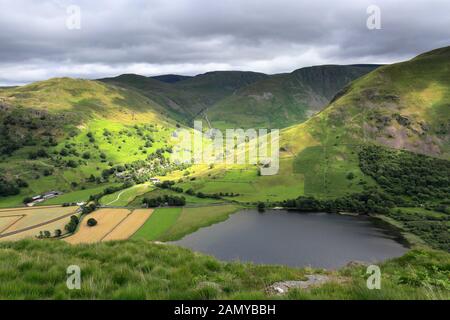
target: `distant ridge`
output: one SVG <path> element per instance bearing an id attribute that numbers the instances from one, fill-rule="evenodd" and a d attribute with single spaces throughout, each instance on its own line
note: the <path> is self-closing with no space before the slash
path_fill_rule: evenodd
<path id="1" fill-rule="evenodd" d="M 166 83 L 172 84 L 173 83 L 174 83 L 192 78 L 191 76 L 187 76 L 174 74 L 164 74 L 166 75 L 161 75 L 149 77 Z"/>

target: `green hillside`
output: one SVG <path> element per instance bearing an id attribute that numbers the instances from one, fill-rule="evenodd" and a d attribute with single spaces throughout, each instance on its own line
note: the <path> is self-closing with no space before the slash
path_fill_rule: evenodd
<path id="1" fill-rule="evenodd" d="M 449 68 L 450 60 L 448 47 L 418 57 L 409 61 L 379 68 L 353 82 L 350 86 L 340 93 L 326 109 L 307 121 L 282 130 L 280 139 L 280 172 L 273 176 L 259 176 L 257 166 L 248 166 L 244 168 L 219 166 L 206 170 L 188 169 L 196 175 L 196 180 L 187 180 L 179 184 L 182 188 L 209 194 L 233 192 L 239 194 L 229 199 L 246 202 L 267 201 L 277 201 L 295 198 L 299 196 L 312 196 L 323 199 L 332 199 L 362 192 L 368 188 L 383 188 L 383 184 L 377 178 L 377 173 L 368 172 L 361 162 L 361 154 L 367 146 L 375 143 L 387 147 L 386 152 L 391 152 L 388 159 L 398 157 L 390 148 L 405 149 L 421 153 L 431 158 L 425 161 L 415 154 L 397 159 L 393 168 L 398 171 L 389 173 L 398 178 L 404 174 L 415 173 L 417 180 L 413 183 L 431 186 L 427 178 L 440 180 L 439 175 L 448 170 L 449 161 L 438 163 L 432 158 L 436 156 L 448 159 L 449 92 L 450 88 Z M 445 189 L 434 190 L 435 199 L 421 197 L 417 198 L 419 193 L 428 194 L 429 190 L 423 190 L 404 196 L 410 200 L 421 202 L 445 201 L 442 195 L 448 195 L 448 182 L 441 181 Z M 429 166 L 442 169 L 432 172 L 425 170 Z M 385 157 L 378 151 L 374 151 L 372 157 Z M 390 185 L 386 192 L 396 194 Z M 397 164 L 403 162 L 403 167 Z M 242 121 L 249 119 L 243 117 Z"/>
<path id="2" fill-rule="evenodd" d="M 237 90 L 245 87 L 260 80 L 268 77 L 267 75 L 255 72 L 233 71 L 215 71 L 198 75 L 187 80 L 175 83 L 175 86 L 183 91 L 194 92 L 202 97 L 202 101 L 205 107 L 208 107 L 220 100 L 233 93 Z"/>
<path id="3" fill-rule="evenodd" d="M 122 87 L 127 89 L 134 90 L 163 106 L 170 116 L 180 121 L 188 122 L 187 120 L 192 119 L 204 106 L 197 100 L 201 99 L 193 92 L 179 90 L 169 83 L 166 83 L 153 78 L 134 74 L 124 74 L 116 77 L 100 79 L 101 82 L 112 84 L 118 87 Z"/>
<path id="4" fill-rule="evenodd" d="M 148 77 L 132 74 L 121 75 L 117 77 L 111 78 L 99 79 L 103 82 L 110 83 L 127 88 L 137 89 L 142 94 L 164 106 L 171 116 L 178 120 L 190 125 L 192 120 L 202 111 L 213 104 L 231 94 L 238 89 L 266 77 L 264 74 L 251 72 L 231 71 L 217 71 L 198 75 L 194 77 L 183 78 L 183 81 L 159 81 L 158 78 Z"/>
<path id="5" fill-rule="evenodd" d="M 208 109 L 206 113 L 213 127 L 223 128 L 228 127 L 234 127 L 253 128 L 257 127 L 270 128 L 283 128 L 304 121 L 327 105 L 336 94 L 352 81 L 375 69 L 378 65 L 357 65 L 351 66 L 325 65 L 299 69 L 289 74 L 280 74 L 269 76 L 241 89 L 235 93 L 218 102 Z"/>
<path id="6" fill-rule="evenodd" d="M 119 186 L 130 176 L 136 182 L 141 182 L 156 174 L 162 174 L 173 169 L 166 159 L 171 151 L 169 141 L 175 125 L 174 121 L 166 117 L 167 113 L 161 106 L 136 91 L 109 85 L 96 81 L 62 78 L 34 83 L 26 86 L 2 90 L 0 94 L 0 142 L 1 153 L 0 172 L 0 206 L 20 205 L 24 198 L 52 190 L 65 191 L 64 200 L 85 201 L 91 194 L 99 193 L 99 187 Z"/>
<path id="7" fill-rule="evenodd" d="M 112 78 L 99 79 L 103 82 L 136 90 L 165 108 L 172 117 L 186 124 L 191 125 L 194 118 L 210 121 L 213 127 L 219 128 L 234 127 L 259 127 L 282 128 L 305 120 L 328 104 L 335 94 L 355 79 L 375 69 L 378 65 L 362 65 L 344 66 L 328 65 L 300 69 L 288 74 L 266 75 L 261 73 L 234 71 L 220 71 L 210 72 L 192 77 L 184 77 L 180 78 L 174 75 L 158 77 L 148 77 L 132 74 L 127 74 Z"/>
<path id="8" fill-rule="evenodd" d="M 449 158 L 450 102 L 450 47 L 445 47 L 419 56 L 409 61 L 381 67 L 362 78 L 352 83 L 345 91 L 340 93 L 340 97 L 330 104 L 326 109 L 306 123 L 288 128 L 284 133 L 283 140 L 286 147 L 292 152 L 298 152 L 307 145 L 300 143 L 305 139 L 309 140 L 310 144 L 333 145 L 348 144 L 357 144 L 371 142 L 398 149 L 405 149 L 419 153 Z"/>
<path id="9" fill-rule="evenodd" d="M 376 68 L 372 66 L 323 66 L 300 69 L 292 73 L 271 76 L 248 72 L 212 72 L 179 81 L 164 81 L 137 75 L 124 75 L 99 81 L 62 78 L 38 82 L 25 86 L 0 89 L 0 207 L 22 206 L 25 198 L 52 190 L 65 193 L 41 204 L 57 204 L 91 200 L 101 205 L 109 204 L 134 208 L 151 203 L 175 205 L 174 197 L 189 205 L 183 208 L 158 208 L 131 239 L 76 246 L 54 239 L 0 243 L 0 299 L 267 299 L 449 299 L 450 205 L 450 46 L 423 54 L 409 61 Z M 323 212 L 367 214 L 395 226 L 413 248 L 403 256 L 380 263 L 383 274 L 382 290 L 368 290 L 366 283 L 366 267 L 355 263 L 338 270 L 329 270 L 221 262 L 213 258 L 168 244 L 151 243 L 147 240 L 167 241 L 179 238 L 202 227 L 222 221 L 238 208 L 280 207 L 303 212 Z M 238 126 L 287 127 L 280 131 L 280 169 L 276 175 L 262 176 L 258 165 L 180 165 L 169 162 L 175 129 L 197 118 L 204 118 L 204 111 L 213 125 L 221 128 Z M 311 290 L 292 290 L 285 296 L 272 296 L 265 288 L 276 281 L 304 279 L 305 274 L 326 274 L 333 280 Z M 68 262 L 83 268 L 82 290 L 67 290 L 65 283 Z M 164 183 L 150 183 L 152 177 L 160 178 Z"/>

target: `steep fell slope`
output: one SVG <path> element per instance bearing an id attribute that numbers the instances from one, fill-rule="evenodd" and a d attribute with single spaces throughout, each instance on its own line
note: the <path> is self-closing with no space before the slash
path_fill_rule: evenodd
<path id="1" fill-rule="evenodd" d="M 132 74 L 127 74 L 112 78 L 99 79 L 104 82 L 110 83 L 127 88 L 137 89 L 142 94 L 164 106 L 171 116 L 187 124 L 191 124 L 191 120 L 205 109 L 239 89 L 267 76 L 261 73 L 234 71 L 217 71 L 198 75 L 194 77 L 190 77 L 181 81 L 172 81 L 165 82 L 155 78 Z"/>
<path id="2" fill-rule="evenodd" d="M 281 128 L 304 121 L 327 105 L 336 94 L 352 81 L 375 69 L 378 65 L 357 65 L 351 66 L 325 65 L 299 69 L 291 73 L 272 75 L 243 88 L 226 98 L 213 105 L 206 113 L 213 126 L 220 127 L 243 127 L 248 128 L 257 127 Z"/>
<path id="3" fill-rule="evenodd" d="M 346 144 L 359 144 L 367 142 L 374 142 L 389 147 L 408 150 L 429 155 L 445 157 L 449 157 L 450 115 L 450 47 L 446 47 L 420 55 L 408 61 L 378 68 L 378 69 L 354 82 L 335 99 L 325 110 L 305 123 L 290 128 L 285 131 L 283 140 L 286 147 L 294 153 L 306 147 L 299 142 L 306 137 L 317 144 L 332 146 Z"/>

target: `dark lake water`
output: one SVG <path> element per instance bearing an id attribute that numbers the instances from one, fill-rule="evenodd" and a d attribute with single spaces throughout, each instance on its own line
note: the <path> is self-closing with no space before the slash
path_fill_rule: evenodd
<path id="1" fill-rule="evenodd" d="M 244 210 L 230 216 L 228 220 L 199 230 L 179 240 L 172 243 L 214 256 L 222 260 L 233 260 L 246 261 L 261 264 L 278 264 L 301 267 L 307 266 L 334 269 L 345 265 L 351 261 L 357 261 L 375 262 L 402 255 L 408 248 L 396 240 L 396 235 L 370 218 L 321 213 L 299 213 L 280 210 L 267 210 L 263 213 L 253 210 Z"/>

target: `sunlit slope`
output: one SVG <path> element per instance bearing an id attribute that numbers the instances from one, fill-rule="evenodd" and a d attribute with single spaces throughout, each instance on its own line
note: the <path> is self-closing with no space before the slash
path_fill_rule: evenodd
<path id="1" fill-rule="evenodd" d="M 310 145 L 334 146 L 339 145 L 355 145 L 367 142 L 379 143 L 385 146 L 400 149 L 405 149 L 416 152 L 436 156 L 449 157 L 450 109 L 450 47 L 445 47 L 419 56 L 409 61 L 382 67 L 356 81 L 322 112 L 305 123 L 286 129 L 282 136 L 282 143 L 291 153 L 295 154 Z"/>
<path id="2" fill-rule="evenodd" d="M 230 192 L 240 193 L 229 199 L 242 201 L 273 200 L 292 198 L 302 195 L 310 195 L 323 198 L 335 197 L 363 190 L 367 186 L 376 185 L 375 181 L 361 172 L 358 156 L 361 146 L 374 143 L 399 149 L 405 149 L 433 156 L 449 158 L 449 115 L 450 63 L 449 48 L 444 48 L 420 56 L 409 61 L 379 68 L 355 81 L 332 102 L 327 108 L 304 123 L 292 126 L 281 131 L 280 139 L 280 172 L 274 176 L 258 176 L 256 166 L 243 169 L 217 166 L 208 170 L 198 170 L 196 180 L 184 182 L 181 186 L 205 193 Z"/>
<path id="3" fill-rule="evenodd" d="M 154 120 L 161 120 L 164 109 L 156 103 L 144 96 L 132 90 L 127 90 L 119 87 L 107 85 L 97 81 L 67 78 L 56 78 L 48 80 L 37 82 L 24 86 L 7 89 L 0 91 L 0 100 L 6 105 L 31 109 L 37 112 L 64 113 L 78 121 L 86 120 L 91 118 L 100 117 L 128 122 Z"/>
<path id="4" fill-rule="evenodd" d="M 62 78 L 38 82 L 26 86 L 7 89 L 0 91 L 0 206 L 20 205 L 25 197 L 32 196 L 52 190 L 58 190 L 67 193 L 78 192 L 81 196 L 67 197 L 69 201 L 85 200 L 92 194 L 101 192 L 105 187 L 122 184 L 124 180 L 117 178 L 112 174 L 108 177 L 103 174 L 105 170 L 109 170 L 127 165 L 129 170 L 149 176 L 138 161 L 152 162 L 157 151 L 162 156 L 167 157 L 171 134 L 175 128 L 175 121 L 166 117 L 164 109 L 147 97 L 133 90 L 113 86 L 96 81 Z"/>

